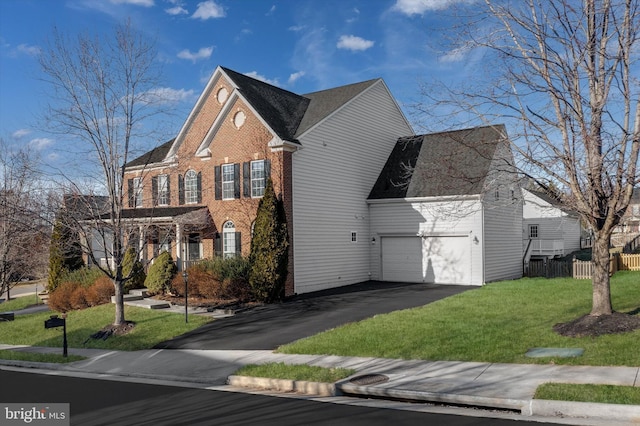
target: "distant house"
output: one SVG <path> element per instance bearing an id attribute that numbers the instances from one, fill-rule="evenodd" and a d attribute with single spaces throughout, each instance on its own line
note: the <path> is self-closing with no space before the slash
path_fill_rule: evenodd
<path id="1" fill-rule="evenodd" d="M 624 214 L 616 231 L 620 233 L 633 234 L 640 234 L 640 188 L 635 188 L 633 192 L 632 198 L 628 207 Z"/>
<path id="2" fill-rule="evenodd" d="M 539 259 L 561 257 L 581 249 L 582 228 L 579 216 L 575 213 L 560 207 L 559 201 L 543 190 L 523 189 L 524 200 L 522 238 L 524 258 L 524 263 L 532 259 Z"/>
<path id="3" fill-rule="evenodd" d="M 498 280 L 522 277 L 521 249 L 522 197 L 505 128 L 500 125 L 400 138 L 397 142 L 367 200 L 369 206 L 371 237 L 371 271 L 373 279 L 388 281 L 430 282 L 452 284 L 479 285 Z"/>

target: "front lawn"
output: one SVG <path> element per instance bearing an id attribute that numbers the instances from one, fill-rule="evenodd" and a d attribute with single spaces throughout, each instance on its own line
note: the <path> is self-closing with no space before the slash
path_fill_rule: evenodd
<path id="1" fill-rule="evenodd" d="M 547 383 L 538 387 L 535 396 L 536 399 L 569 401 L 601 403 L 640 405 L 640 388 L 628 386 L 599 385 L 583 384 Z"/>
<path id="2" fill-rule="evenodd" d="M 575 319 L 589 312 L 591 307 L 591 284 L 589 280 L 527 278 L 519 280 L 494 283 L 418 308 L 394 312 L 343 326 L 281 347 L 280 353 L 319 354 L 410 359 L 474 361 L 513 363 L 548 363 L 582 365 L 617 365 L 640 366 L 637 347 L 640 336 L 640 330 L 623 334 L 578 338 L 561 337 L 552 330 L 553 325 Z M 613 307 L 620 312 L 638 312 L 640 305 L 640 272 L 620 271 L 611 278 Z M 529 358 L 524 355 L 529 349 L 537 347 L 572 348 L 585 348 L 584 355 L 574 358 Z"/>
<path id="3" fill-rule="evenodd" d="M 137 350 L 148 349 L 161 342 L 185 333 L 203 325 L 212 319 L 198 315 L 189 315 L 189 322 L 185 323 L 184 315 L 141 308 L 125 306 L 125 320 L 135 322 L 135 326 L 129 333 L 122 335 L 113 335 L 105 340 L 88 338 L 93 334 L 112 323 L 114 319 L 115 307 L 112 303 L 77 311 L 70 311 L 67 316 L 67 328 L 68 348 L 94 348 L 118 350 Z M 14 321 L 6 322 L 0 322 L 0 343 L 5 344 L 53 347 L 62 347 L 62 327 L 48 329 L 44 329 L 44 323 L 54 312 L 44 312 L 35 314 L 16 316 Z"/>
<path id="4" fill-rule="evenodd" d="M 325 368 L 317 366 L 303 365 L 292 365 L 281 363 L 267 363 L 258 365 L 247 365 L 242 367 L 234 373 L 235 375 L 257 377 L 303 381 L 330 383 L 338 381 L 355 374 L 355 370 L 340 368 Z"/>

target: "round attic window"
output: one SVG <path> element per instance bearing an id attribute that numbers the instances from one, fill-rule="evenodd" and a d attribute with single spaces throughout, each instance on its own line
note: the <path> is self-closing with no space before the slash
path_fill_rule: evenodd
<path id="1" fill-rule="evenodd" d="M 244 112 L 243 111 L 239 111 L 234 115 L 233 120 L 233 122 L 235 126 L 239 129 L 245 122 L 246 120 L 246 116 Z"/>
<path id="2" fill-rule="evenodd" d="M 222 104 L 223 103 L 227 100 L 228 96 L 228 92 L 226 88 L 222 87 L 222 88 L 218 90 L 216 98 L 217 98 L 218 102 Z"/>

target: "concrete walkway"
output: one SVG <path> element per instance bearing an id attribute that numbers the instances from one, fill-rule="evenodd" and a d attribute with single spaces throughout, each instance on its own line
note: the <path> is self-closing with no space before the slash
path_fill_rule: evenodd
<path id="1" fill-rule="evenodd" d="M 356 376 L 373 375 L 386 380 L 379 383 L 359 384 L 348 379 L 335 385 L 338 390 L 347 395 L 426 402 L 511 410 L 526 416 L 559 417 L 575 418 L 578 424 L 597 424 L 601 422 L 624 424 L 640 424 L 640 406 L 542 401 L 533 399 L 536 388 L 542 383 L 551 382 L 640 386 L 640 367 L 605 367 L 500 364 L 473 362 L 423 361 L 350 357 L 277 354 L 266 350 L 195 350 L 189 349 L 167 350 L 162 349 L 127 352 L 70 348 L 69 353 L 88 357 L 84 360 L 64 365 L 34 363 L 0 360 L 0 365 L 53 369 L 73 373 L 91 373 L 160 380 L 209 386 L 224 386 L 230 376 L 242 365 L 272 362 L 349 368 L 357 370 Z M 0 349 L 7 349 L 33 352 L 60 353 L 61 348 L 52 348 L 0 345 Z"/>

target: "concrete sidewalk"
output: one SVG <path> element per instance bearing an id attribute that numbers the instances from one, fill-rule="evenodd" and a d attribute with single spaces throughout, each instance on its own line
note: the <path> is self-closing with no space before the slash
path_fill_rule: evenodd
<path id="1" fill-rule="evenodd" d="M 64 365 L 34 363 L 0 360 L 0 365 L 29 366 L 78 373 L 105 374 L 213 386 L 225 385 L 229 376 L 243 365 L 271 362 L 350 368 L 358 372 L 353 376 L 374 375 L 372 383 L 363 385 L 359 380 L 345 380 L 335 385 L 338 391 L 347 395 L 437 403 L 510 410 L 529 416 L 556 417 L 570 417 L 627 424 L 640 424 L 640 406 L 542 401 L 533 399 L 536 388 L 543 383 L 551 382 L 640 386 L 640 367 L 606 367 L 500 364 L 475 362 L 427 361 L 351 357 L 276 354 L 265 350 L 196 350 L 192 349 L 170 350 L 163 349 L 128 352 L 70 348 L 68 353 L 83 356 L 89 359 Z M 0 345 L 0 349 L 7 349 L 33 352 L 60 353 L 61 348 L 52 348 Z"/>

